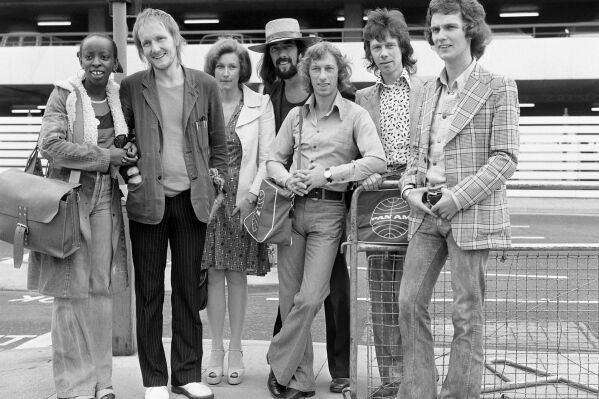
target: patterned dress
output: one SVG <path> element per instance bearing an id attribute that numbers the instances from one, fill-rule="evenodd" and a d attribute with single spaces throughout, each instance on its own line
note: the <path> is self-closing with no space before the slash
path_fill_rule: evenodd
<path id="1" fill-rule="evenodd" d="M 249 274 L 264 276 L 270 269 L 267 247 L 266 245 L 257 243 L 246 231 L 244 227 L 241 231 L 239 225 L 240 218 L 239 213 L 234 216 L 230 216 L 235 207 L 242 153 L 242 146 L 235 130 L 236 124 L 243 105 L 243 100 L 241 100 L 226 127 L 227 144 L 229 157 L 228 164 L 228 187 L 224 202 L 218 211 L 216 218 L 207 228 L 204 252 L 202 260 L 202 268 L 208 268 L 212 267 L 221 270 L 245 271 Z"/>

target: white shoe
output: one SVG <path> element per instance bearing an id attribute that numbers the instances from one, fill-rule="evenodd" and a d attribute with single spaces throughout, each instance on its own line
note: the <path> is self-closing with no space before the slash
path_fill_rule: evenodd
<path id="1" fill-rule="evenodd" d="M 172 386 L 170 390 L 174 393 L 183 395 L 190 399 L 213 399 L 214 396 L 210 388 L 206 385 L 200 382 L 193 382 L 180 386 Z"/>
<path id="2" fill-rule="evenodd" d="M 153 387 L 150 387 L 146 388 L 145 395 L 145 399 L 169 399 L 170 395 L 166 386 L 157 386 Z"/>

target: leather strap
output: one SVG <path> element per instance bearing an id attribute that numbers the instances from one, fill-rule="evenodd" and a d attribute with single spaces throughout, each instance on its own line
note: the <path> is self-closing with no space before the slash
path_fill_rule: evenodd
<path id="1" fill-rule="evenodd" d="M 298 154 L 298 158 L 297 169 L 301 171 L 301 159 L 302 161 L 301 154 L 302 137 L 303 123 L 303 118 L 304 120 L 303 113 L 303 107 L 299 105 L 299 133 Z"/>
<path id="2" fill-rule="evenodd" d="M 28 231 L 27 220 L 27 208 L 22 206 L 18 206 L 18 215 L 13 242 L 13 250 L 14 268 L 20 268 L 22 264 L 23 258 L 24 249 L 27 244 L 27 235 Z"/>
<path id="3" fill-rule="evenodd" d="M 71 170 L 69 178 L 69 183 L 78 184 L 79 184 L 80 180 L 81 171 L 80 170 L 72 169 Z"/>

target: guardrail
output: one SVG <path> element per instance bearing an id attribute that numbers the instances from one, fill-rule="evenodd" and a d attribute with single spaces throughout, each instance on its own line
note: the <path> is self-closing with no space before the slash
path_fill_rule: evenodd
<path id="1" fill-rule="evenodd" d="M 518 197 L 599 198 L 599 117 L 521 117 L 520 122 L 520 152 L 518 170 L 508 182 L 509 196 Z M 36 143 L 41 123 L 41 117 L 0 117 L 0 171 L 11 167 L 23 168 L 27 158 Z"/>
<path id="2" fill-rule="evenodd" d="M 535 38 L 548 37 L 565 37 L 583 34 L 599 34 L 599 22 L 589 21 L 591 22 L 576 22 L 525 24 L 512 24 L 490 25 L 495 35 L 512 35 Z M 0 47 L 21 46 L 49 46 L 76 45 L 90 32 L 54 32 L 50 33 L 28 32 L 14 32 L 12 33 L 0 33 Z M 243 43 L 264 43 L 264 29 L 247 30 L 217 29 L 215 30 L 182 30 L 182 34 L 189 44 L 211 44 L 223 36 L 234 36 Z M 323 28 L 303 29 L 306 34 L 319 36 L 335 42 L 344 41 L 360 41 L 362 33 L 362 28 Z M 424 38 L 424 26 L 412 26 L 408 28 L 412 38 L 420 39 Z M 133 43 L 132 35 L 129 35 L 128 42 Z"/>

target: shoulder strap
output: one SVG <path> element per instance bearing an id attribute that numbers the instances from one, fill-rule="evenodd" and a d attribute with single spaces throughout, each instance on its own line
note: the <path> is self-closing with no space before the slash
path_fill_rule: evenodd
<path id="1" fill-rule="evenodd" d="M 299 110 L 299 133 L 298 154 L 298 165 L 297 169 L 301 169 L 301 159 L 302 161 L 301 154 L 302 137 L 303 123 L 303 113 L 302 106 L 298 106 Z"/>

